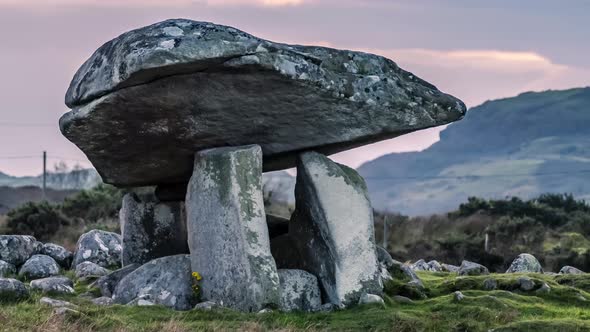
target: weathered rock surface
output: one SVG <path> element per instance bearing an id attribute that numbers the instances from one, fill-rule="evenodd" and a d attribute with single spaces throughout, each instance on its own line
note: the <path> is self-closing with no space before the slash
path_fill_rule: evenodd
<path id="1" fill-rule="evenodd" d="M 431 262 L 427 262 L 423 259 L 421 259 L 412 264 L 411 267 L 414 271 L 425 271 L 438 272 L 442 272 L 443 268 L 439 262 L 435 260 L 429 261 Z"/>
<path id="2" fill-rule="evenodd" d="M 17 273 L 16 267 L 13 264 L 0 260 L 0 278 L 10 276 L 8 275 L 13 275 Z"/>
<path id="3" fill-rule="evenodd" d="M 305 311 L 310 312 L 319 310 L 322 304 L 321 298 L 321 294 L 317 278 L 312 274 L 302 270 L 285 269 L 281 270 L 278 270 L 280 281 L 280 293 L 281 295 L 279 308 L 283 311 Z"/>
<path id="4" fill-rule="evenodd" d="M 195 303 L 194 293 L 192 289 L 191 271 L 191 267 L 189 255 L 174 255 L 153 260 L 143 265 L 125 276 L 118 284 L 113 293 L 113 298 L 116 303 L 123 304 L 131 304 L 141 305 L 138 301 L 143 300 L 178 310 L 188 310 L 192 308 Z"/>
<path id="5" fill-rule="evenodd" d="M 524 253 L 518 256 L 511 264 L 506 273 L 543 273 L 543 269 L 537 259 L 532 255 Z"/>
<path id="6" fill-rule="evenodd" d="M 76 278 L 84 278 L 93 277 L 97 278 L 109 274 L 111 270 L 104 268 L 97 264 L 92 262 L 87 261 L 81 263 L 76 266 L 75 271 Z"/>
<path id="7" fill-rule="evenodd" d="M 359 299 L 358 305 L 359 304 L 383 304 L 384 302 L 383 298 L 380 297 L 380 296 L 373 294 L 371 294 L 363 293 Z"/>
<path id="8" fill-rule="evenodd" d="M 6 301 L 19 300 L 25 298 L 29 295 L 29 292 L 23 283 L 18 280 L 10 278 L 0 278 L 0 302 Z"/>
<path id="9" fill-rule="evenodd" d="M 565 266 L 560 269 L 559 274 L 584 274 L 584 272 L 574 267 L 570 266 Z M 1 267 L 0 269 L 1 271 Z"/>
<path id="10" fill-rule="evenodd" d="M 313 149 L 326 155 L 426 128 L 449 123 L 462 117 L 467 109 L 461 101 L 438 90 L 432 85 L 398 67 L 393 61 L 380 56 L 359 52 L 311 46 L 285 45 L 264 40 L 230 27 L 187 20 L 169 20 L 123 34 L 102 46 L 83 64 L 74 77 L 66 95 L 66 104 L 74 109 L 59 120 L 62 133 L 83 150 L 107 183 L 132 186 L 187 182 L 192 172 L 193 152 L 214 147 L 261 144 L 264 155 L 266 171 L 292 167 L 299 152 Z M 253 120 L 244 126 L 244 117 Z M 150 142 L 136 145 L 131 142 Z M 311 113 L 315 121 L 309 121 Z"/>
<path id="11" fill-rule="evenodd" d="M 114 300 L 110 297 L 102 296 L 103 297 L 96 298 L 91 300 L 92 303 L 99 306 L 109 306 L 114 304 Z"/>
<path id="12" fill-rule="evenodd" d="M 490 278 L 488 278 L 484 280 L 483 285 L 484 290 L 493 291 L 491 290 L 496 290 L 498 285 L 496 279 Z"/>
<path id="13" fill-rule="evenodd" d="M 50 277 L 31 281 L 30 285 L 32 289 L 36 289 L 40 290 L 44 293 L 70 294 L 74 294 L 73 284 L 72 280 L 66 277 L 60 276 Z"/>
<path id="14" fill-rule="evenodd" d="M 450 272 L 454 273 L 458 272 L 460 267 L 458 266 L 453 265 L 449 264 L 442 263 L 441 265 L 442 271 Z"/>
<path id="15" fill-rule="evenodd" d="M 120 281 L 126 276 L 141 266 L 134 263 L 126 266 L 118 270 L 112 272 L 106 275 L 101 276 L 96 282 L 96 286 L 100 289 L 102 296 L 112 297 L 114 290 Z"/>
<path id="16" fill-rule="evenodd" d="M 530 291 L 534 289 L 535 287 L 535 282 L 531 279 L 527 277 L 519 277 L 517 281 L 519 286 L 521 290 L 526 291 Z"/>
<path id="17" fill-rule="evenodd" d="M 485 275 L 489 274 L 489 270 L 484 266 L 476 263 L 465 260 L 463 260 L 461 266 L 459 267 L 458 274 L 461 275 L 469 275 L 473 276 L 478 275 Z"/>
<path id="18" fill-rule="evenodd" d="M 44 255 L 34 255 L 26 261 L 22 266 L 19 271 L 19 276 L 29 279 L 37 279 L 44 278 L 52 276 L 59 274 L 60 268 L 56 261 L 52 258 L 48 256 Z"/>
<path id="19" fill-rule="evenodd" d="M 363 293 L 382 294 L 382 285 L 374 241 L 373 214 L 364 180 L 353 169 L 335 163 L 323 155 L 313 152 L 307 152 L 300 155 L 297 166 L 296 205 L 290 224 L 290 235 L 296 239 L 302 258 L 302 269 L 310 272 L 318 277 L 326 300 L 332 303 L 345 305 L 357 303 Z"/>
<path id="20" fill-rule="evenodd" d="M 54 299 L 47 297 L 42 297 L 39 301 L 39 303 L 45 305 L 56 308 L 77 308 L 78 306 L 66 301 Z"/>
<path id="21" fill-rule="evenodd" d="M 258 145 L 236 148 L 218 148 L 195 153 L 194 172 L 190 180 L 186 200 L 188 237 L 193 271 L 199 272 L 202 276 L 201 299 L 210 300 L 238 310 L 256 312 L 267 306 L 279 305 L 279 279 L 275 262 L 271 254 L 262 194 L 262 151 Z"/>
<path id="22" fill-rule="evenodd" d="M 135 193 L 130 193 L 124 196 L 121 209 L 119 214 L 122 234 L 122 262 L 123 266 L 135 263 L 142 264 L 156 258 L 189 253 L 187 242 L 186 220 L 184 202 L 166 202 L 142 201 Z"/>
<path id="23" fill-rule="evenodd" d="M 33 255 L 39 252 L 41 244 L 32 236 L 14 235 L 0 235 L 0 259 L 17 267 L 21 265 Z"/>
<path id="24" fill-rule="evenodd" d="M 121 265 L 121 256 L 122 248 L 120 235 L 115 233 L 98 230 L 92 230 L 82 235 L 79 238 L 73 260 L 72 267 L 76 267 L 79 264 L 86 261 L 92 262 L 106 268 Z"/>
<path id="25" fill-rule="evenodd" d="M 56 244 L 51 243 L 47 243 L 42 246 L 40 253 L 48 256 L 53 258 L 61 267 L 66 268 L 70 268 L 73 257 L 73 253 L 63 247 Z"/>

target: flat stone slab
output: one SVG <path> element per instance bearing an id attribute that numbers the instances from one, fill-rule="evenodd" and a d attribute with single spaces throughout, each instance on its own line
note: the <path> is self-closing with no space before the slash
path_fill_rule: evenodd
<path id="1" fill-rule="evenodd" d="M 72 110 L 60 118 L 60 127 L 63 134 L 85 152 L 105 182 L 122 186 L 186 183 L 192 174 L 193 152 L 215 147 L 257 144 L 262 147 L 265 171 L 294 167 L 297 154 L 307 150 L 330 154 L 457 120 L 464 115 L 466 108 L 461 101 L 440 91 L 434 86 L 397 66 L 393 61 L 383 57 L 366 53 L 312 46 L 287 45 L 261 39 L 231 27 L 187 20 L 168 20 L 128 32 L 104 44 L 83 65 L 75 75 L 66 95 L 66 103 Z"/>

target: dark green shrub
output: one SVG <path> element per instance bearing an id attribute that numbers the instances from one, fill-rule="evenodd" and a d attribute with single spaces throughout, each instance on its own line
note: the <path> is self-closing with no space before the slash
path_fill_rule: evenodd
<path id="1" fill-rule="evenodd" d="M 40 241 L 46 241 L 63 226 L 69 225 L 68 219 L 62 215 L 57 207 L 45 201 L 39 203 L 29 202 L 17 208 L 10 211 L 7 216 L 7 227 L 9 232 L 13 234 L 27 235 L 31 235 L 35 237 Z"/>

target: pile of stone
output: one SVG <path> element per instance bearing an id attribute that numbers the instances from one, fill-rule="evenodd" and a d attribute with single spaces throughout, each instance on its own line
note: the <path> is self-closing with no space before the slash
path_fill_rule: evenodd
<path id="1" fill-rule="evenodd" d="M 121 187 L 156 186 L 154 195 L 127 194 L 120 214 L 122 232 L 121 259 L 123 270 L 110 273 L 98 282 L 116 303 L 161 304 L 181 310 L 194 306 L 192 295 L 197 288 L 201 307 L 222 306 L 244 311 L 259 311 L 270 307 L 312 311 L 324 307 L 344 307 L 351 304 L 373 302 L 382 292 L 383 278 L 374 243 L 373 215 L 364 180 L 355 170 L 331 161 L 326 155 L 461 119 L 467 110 L 462 102 L 396 65 L 392 60 L 371 54 L 320 47 L 288 45 L 267 41 L 230 27 L 187 20 L 169 20 L 126 33 L 100 47 L 77 72 L 66 94 L 66 104 L 73 109 L 60 119 L 61 132 L 87 155 L 105 182 Z M 265 215 L 261 172 L 288 168 L 297 166 L 296 209 L 289 221 Z M 96 255 L 95 264 L 112 263 L 92 250 L 75 252 L 74 265 Z"/>

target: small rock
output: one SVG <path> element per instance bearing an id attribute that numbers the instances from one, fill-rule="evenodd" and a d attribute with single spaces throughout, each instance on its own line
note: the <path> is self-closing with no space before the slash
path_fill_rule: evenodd
<path id="1" fill-rule="evenodd" d="M 412 270 L 417 271 L 428 271 L 429 267 L 428 263 L 423 259 L 421 259 L 417 261 L 410 266 Z"/>
<path id="2" fill-rule="evenodd" d="M 448 272 L 454 273 L 458 272 L 460 267 L 458 266 L 453 265 L 449 264 L 442 263 L 441 266 L 443 271 Z"/>
<path id="3" fill-rule="evenodd" d="M 266 314 L 274 312 L 272 311 L 274 310 L 267 308 L 265 308 L 261 310 L 257 313 L 260 314 Z"/>
<path id="4" fill-rule="evenodd" d="M 376 246 L 376 253 L 378 262 L 387 268 L 390 268 L 394 263 L 395 262 L 387 250 L 380 246 Z"/>
<path id="5" fill-rule="evenodd" d="M 80 236 L 76 246 L 72 266 L 75 267 L 84 261 L 92 262 L 102 267 L 109 268 L 114 266 L 121 267 L 121 255 L 122 249 L 121 240 L 121 236 L 115 233 L 98 230 L 92 230 Z"/>
<path id="6" fill-rule="evenodd" d="M 113 299 L 109 297 L 104 296 L 102 297 L 96 298 L 91 300 L 92 303 L 99 306 L 110 306 L 114 304 L 114 303 Z"/>
<path id="7" fill-rule="evenodd" d="M 319 310 L 321 312 L 331 312 L 340 308 L 336 305 L 331 303 L 326 303 L 322 305 Z"/>
<path id="8" fill-rule="evenodd" d="M 485 275 L 489 274 L 489 273 L 488 269 L 484 266 L 476 263 L 465 260 L 463 260 L 461 266 L 459 267 L 458 274 L 462 276 L 467 275 L 473 276 L 480 275 Z"/>
<path id="9" fill-rule="evenodd" d="M 131 306 L 154 306 L 155 304 L 154 302 L 147 298 L 150 298 L 148 297 L 143 297 L 141 298 L 137 298 L 127 303 L 126 305 Z"/>
<path id="10" fill-rule="evenodd" d="M 491 278 L 488 278 L 484 280 L 483 285 L 484 290 L 490 291 L 498 289 L 497 288 L 497 282 L 495 279 Z"/>
<path id="11" fill-rule="evenodd" d="M 217 307 L 217 304 L 215 302 L 211 301 L 207 301 L 199 303 L 193 308 L 197 310 L 207 311 L 211 311 L 213 308 Z"/>
<path id="12" fill-rule="evenodd" d="M 40 279 L 34 280 L 30 282 L 31 289 L 36 289 L 40 290 L 44 293 L 72 294 L 75 292 L 73 288 L 73 282 L 69 278 L 61 276 L 51 277 Z"/>
<path id="13" fill-rule="evenodd" d="M 53 258 L 61 267 L 66 268 L 70 268 L 73 257 L 73 253 L 63 247 L 56 244 L 51 243 L 47 243 L 42 246 L 41 250 L 41 254 L 46 255 Z"/>
<path id="14" fill-rule="evenodd" d="M 39 252 L 41 244 L 32 236 L 16 235 L 0 235 L 0 259 L 15 266 L 20 266 L 30 258 L 34 254 Z"/>
<path id="15" fill-rule="evenodd" d="M 551 288 L 547 283 L 543 283 L 541 287 L 540 288 L 536 290 L 536 294 L 537 293 L 543 294 L 550 293 L 551 289 Z"/>
<path id="16" fill-rule="evenodd" d="M 96 282 L 95 286 L 99 288 L 102 295 L 108 297 L 112 297 L 114 290 L 120 281 L 126 276 L 130 273 L 136 270 L 140 265 L 138 264 L 130 264 L 118 270 L 112 272 L 106 275 L 101 276 Z"/>
<path id="17" fill-rule="evenodd" d="M 321 305 L 321 294 L 318 281 L 316 277 L 310 273 L 302 270 L 284 270 L 282 269 L 278 271 L 280 282 L 280 304 L 279 306 L 282 311 L 290 311 L 295 310 L 311 312 L 312 311 L 317 311 Z"/>
<path id="18" fill-rule="evenodd" d="M 429 262 L 428 263 L 428 271 L 435 272 L 443 272 L 443 270 L 442 266 L 438 261 L 434 260 L 433 260 Z"/>
<path id="19" fill-rule="evenodd" d="M 95 263 L 88 261 L 76 265 L 75 272 L 76 278 L 81 278 L 96 277 L 96 278 L 110 274 L 110 270 L 102 267 Z"/>
<path id="20" fill-rule="evenodd" d="M 16 271 L 16 267 L 13 264 L 0 260 L 0 278 L 7 277 L 11 275 L 15 275 L 17 270 Z"/>
<path id="21" fill-rule="evenodd" d="M 511 264 L 506 273 L 543 273 L 543 269 L 537 259 L 532 255 L 524 253 L 518 256 Z"/>
<path id="22" fill-rule="evenodd" d="M 404 304 L 412 304 L 414 303 L 412 299 L 400 295 L 396 295 L 391 298 L 396 302 Z"/>
<path id="23" fill-rule="evenodd" d="M 521 277 L 519 278 L 518 279 L 518 284 L 521 290 L 526 291 L 530 291 L 534 289 L 535 288 L 535 284 L 534 281 L 527 277 Z"/>
<path id="24" fill-rule="evenodd" d="M 460 301 L 464 300 L 465 298 L 464 294 L 463 293 L 459 291 L 455 291 L 454 294 L 454 300 L 459 302 Z"/>
<path id="25" fill-rule="evenodd" d="M 26 298 L 29 294 L 29 292 L 23 283 L 15 279 L 9 278 L 0 278 L 0 302 L 5 301 L 20 300 Z"/>
<path id="26" fill-rule="evenodd" d="M 584 272 L 574 267 L 570 266 L 565 266 L 560 269 L 559 274 L 584 274 Z"/>
<path id="27" fill-rule="evenodd" d="M 383 304 L 384 302 L 383 298 L 380 297 L 380 296 L 372 294 L 363 293 L 360 298 L 358 304 L 372 304 L 379 303 Z"/>
<path id="28" fill-rule="evenodd" d="M 66 301 L 54 299 L 47 297 L 42 297 L 39 302 L 41 304 L 57 308 L 62 307 L 77 308 L 78 306 Z"/>
<path id="29" fill-rule="evenodd" d="M 56 261 L 52 258 L 48 256 L 44 255 L 33 255 L 30 259 L 25 262 L 19 271 L 19 276 L 23 277 L 27 279 L 35 279 L 44 278 L 52 276 L 59 274 L 60 268 Z"/>

